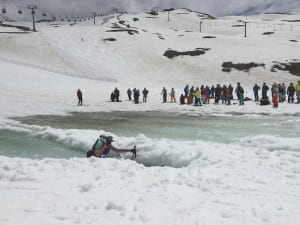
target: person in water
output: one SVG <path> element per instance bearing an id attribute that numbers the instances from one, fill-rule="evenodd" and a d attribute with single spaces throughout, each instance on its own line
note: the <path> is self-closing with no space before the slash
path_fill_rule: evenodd
<path id="1" fill-rule="evenodd" d="M 91 156 L 102 158 L 106 158 L 111 150 L 118 153 L 122 153 L 131 152 L 134 154 L 136 154 L 136 152 L 135 148 L 132 149 L 118 148 L 112 145 L 113 139 L 111 136 L 107 136 L 101 135 L 99 139 L 97 139 L 97 140 L 90 151 L 87 152 L 87 157 L 93 157 Z"/>

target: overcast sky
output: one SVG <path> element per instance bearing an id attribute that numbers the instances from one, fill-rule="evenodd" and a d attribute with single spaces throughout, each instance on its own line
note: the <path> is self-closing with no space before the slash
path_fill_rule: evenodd
<path id="1" fill-rule="evenodd" d="M 0 0 L 1 7 L 6 7 L 8 11 L 8 15 L 16 12 L 20 8 L 25 7 L 29 4 L 34 3 L 39 7 L 39 13 L 44 12 L 51 13 L 54 15 L 86 15 L 93 11 L 102 12 L 109 10 L 113 7 L 130 12 L 136 12 L 150 10 L 153 6 L 157 6 L 161 9 L 173 7 L 174 8 L 187 8 L 211 14 L 215 16 L 233 15 L 250 14 L 260 12 L 281 12 L 300 13 L 300 0 Z"/>

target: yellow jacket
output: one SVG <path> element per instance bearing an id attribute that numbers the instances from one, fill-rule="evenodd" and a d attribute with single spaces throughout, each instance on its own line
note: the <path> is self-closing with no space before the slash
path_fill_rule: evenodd
<path id="1" fill-rule="evenodd" d="M 295 87 L 296 91 L 300 91 L 300 83 L 299 83 L 298 84 L 297 83 Z"/>
<path id="2" fill-rule="evenodd" d="M 196 90 L 194 93 L 195 98 L 200 98 L 201 97 L 201 93 L 200 90 Z"/>

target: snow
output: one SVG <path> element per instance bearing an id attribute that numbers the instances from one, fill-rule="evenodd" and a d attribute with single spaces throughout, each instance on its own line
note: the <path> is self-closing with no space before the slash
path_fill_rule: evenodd
<path id="1" fill-rule="evenodd" d="M 117 16 L 111 18 L 101 26 L 94 26 L 87 22 L 70 26 L 66 23 L 59 22 L 60 27 L 53 27 L 48 24 L 39 24 L 37 33 L 21 34 L 0 34 L 0 106 L 0 129 L 22 132 L 41 138 L 50 137 L 67 146 L 78 148 L 88 148 L 100 131 L 86 130 L 68 130 L 26 125 L 13 121 L 10 117 L 43 114 L 66 114 L 70 112 L 127 111 L 148 111 L 152 110 L 196 115 L 203 114 L 229 116 L 240 114 L 244 116 L 277 115 L 295 115 L 295 120 L 286 123 L 299 124 L 298 118 L 300 111 L 299 105 L 282 103 L 277 110 L 269 106 L 262 107 L 252 102 L 246 102 L 245 106 L 207 105 L 198 108 L 173 104 L 161 104 L 161 89 L 174 87 L 177 97 L 181 94 L 185 85 L 217 84 L 240 82 L 245 87 L 247 96 L 252 97 L 252 86 L 257 83 L 267 82 L 270 86 L 273 82 L 296 83 L 299 78 L 283 71 L 269 72 L 273 61 L 299 60 L 300 23 L 289 23 L 282 20 L 299 19 L 300 15 L 259 15 L 247 17 L 250 26 L 247 39 L 243 37 L 243 28 L 231 27 L 242 17 L 229 17 L 203 21 L 203 33 L 199 33 L 199 18 L 196 14 L 182 10 L 171 12 L 169 24 L 165 12 L 155 18 L 146 18 L 145 14 L 125 14 L 120 17 L 140 32 L 136 36 L 125 33 L 107 33 L 113 22 L 118 22 Z M 117 144 L 129 146 L 135 143 L 146 151 L 136 162 L 129 160 L 83 158 L 34 160 L 0 156 L 0 220 L 0 224 L 75 224 L 193 224 L 197 225 L 230 224 L 251 224 L 294 225 L 299 221 L 300 183 L 299 138 L 267 136 L 262 134 L 255 137 L 247 137 L 228 144 L 198 141 L 171 141 L 167 139 L 154 140 L 142 135 L 135 137 L 116 137 Z M 126 99 L 126 89 L 148 87 L 150 91 L 148 104 L 136 105 L 126 101 L 116 104 L 108 102 L 110 93 L 117 86 L 122 94 L 122 100 Z M 248 73 L 233 71 L 229 74 L 221 72 L 221 64 L 226 61 L 231 61 L 235 63 L 250 62 L 265 63 L 266 68 L 251 69 Z M 199 48 L 212 48 L 204 55 L 196 57 L 180 57 L 170 60 L 162 55 L 169 48 L 180 51 L 192 50 Z M 76 91 L 78 87 L 83 91 L 84 107 L 77 107 Z M 157 167 L 146 167 L 138 162 L 150 163 L 157 160 Z M 104 42 L 103 38 L 116 37 L 116 42 Z M 263 36 L 262 32 L 275 31 L 275 35 Z M 202 39 L 206 35 L 213 35 L 216 39 Z M 155 33 L 159 33 L 166 39 L 161 41 Z M 0 32 L 8 31 L 0 27 Z M 291 39 L 299 40 L 292 44 Z M 133 18 L 140 19 L 133 23 Z"/>

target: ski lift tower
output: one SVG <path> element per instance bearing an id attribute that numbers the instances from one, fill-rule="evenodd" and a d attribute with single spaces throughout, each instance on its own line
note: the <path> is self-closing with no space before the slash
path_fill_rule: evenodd
<path id="1" fill-rule="evenodd" d="M 4 0 L 2 0 L 1 3 L 2 3 L 2 7 L 1 12 L 2 14 L 0 18 L 0 24 L 2 24 L 2 20 L 5 21 L 5 17 L 4 17 L 7 12 L 6 8 L 4 4 Z"/>
<path id="2" fill-rule="evenodd" d="M 32 17 L 33 23 L 33 31 L 36 32 L 35 21 L 34 15 L 35 15 L 37 8 L 37 6 L 35 5 L 28 5 L 27 9 L 28 8 L 30 10 L 31 10 Z"/>
<path id="3" fill-rule="evenodd" d="M 164 9 L 164 12 L 168 12 L 168 23 L 170 20 L 170 11 L 173 11 L 174 9 L 175 8 L 171 8 L 167 9 Z"/>

